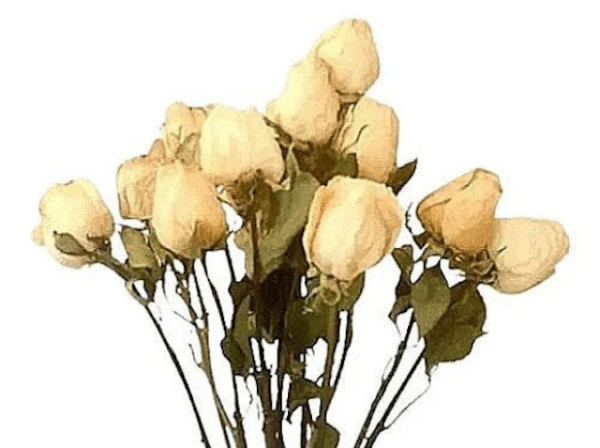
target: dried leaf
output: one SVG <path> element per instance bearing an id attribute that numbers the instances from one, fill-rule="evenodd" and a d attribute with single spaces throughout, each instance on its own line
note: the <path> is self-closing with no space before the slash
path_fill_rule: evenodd
<path id="1" fill-rule="evenodd" d="M 308 448 L 336 448 L 339 443 L 340 434 L 338 430 L 334 427 L 324 422 L 318 422 L 314 428 L 312 433 L 311 438 L 308 444 Z"/>
<path id="2" fill-rule="evenodd" d="M 316 398 L 323 399 L 324 389 L 316 384 L 316 383 L 302 377 L 293 377 L 291 384 L 288 398 L 289 414 L 293 414 L 296 409 L 301 406 L 307 404 L 310 399 Z"/>
<path id="3" fill-rule="evenodd" d="M 452 362 L 465 358 L 471 351 L 475 340 L 483 334 L 482 328 L 486 317 L 486 309 L 482 298 L 477 289 L 477 283 L 469 281 L 464 281 L 451 288 L 451 304 L 447 312 L 439 321 L 435 327 L 425 336 L 426 346 L 425 357 L 428 371 L 438 364 L 444 362 Z"/>
<path id="4" fill-rule="evenodd" d="M 386 184 L 387 186 L 391 187 L 394 193 L 398 194 L 401 190 L 410 180 L 414 174 L 416 170 L 417 166 L 417 158 L 415 160 L 401 167 L 396 168 L 391 174 Z"/>
<path id="5" fill-rule="evenodd" d="M 67 255 L 78 256 L 82 256 L 88 254 L 85 248 L 71 235 L 67 233 L 60 233 L 54 232 L 55 244 L 56 248 L 61 252 Z"/>
<path id="6" fill-rule="evenodd" d="M 448 309 L 451 300 L 450 289 L 438 264 L 435 267 L 425 270 L 420 278 L 412 288 L 410 295 L 410 300 L 415 312 L 415 316 L 418 326 L 420 336 L 426 336 Z"/>
<path id="7" fill-rule="evenodd" d="M 123 245 L 127 253 L 128 257 L 127 263 L 134 269 L 143 268 L 151 269 L 157 267 L 158 264 L 153 252 L 144 234 L 141 230 L 130 227 L 123 226 L 120 235 Z"/>

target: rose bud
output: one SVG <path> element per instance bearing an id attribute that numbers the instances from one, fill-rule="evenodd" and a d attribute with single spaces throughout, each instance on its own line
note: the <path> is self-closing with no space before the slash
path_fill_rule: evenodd
<path id="1" fill-rule="evenodd" d="M 437 244 L 452 249 L 457 252 L 465 252 L 476 253 L 486 248 L 492 234 L 496 207 L 502 191 L 498 175 L 482 169 L 476 169 L 458 178 L 426 197 L 419 205 L 417 209 L 417 214 L 426 231 L 431 235 Z"/>
<path id="2" fill-rule="evenodd" d="M 340 23 L 325 33 L 320 39 L 313 50 L 318 58 L 322 60 L 330 67 L 331 75 L 331 83 L 334 88 L 342 97 L 350 102 L 356 101 L 375 81 L 379 75 L 379 61 L 370 26 L 364 20 L 347 20 Z"/>
<path id="3" fill-rule="evenodd" d="M 117 177 L 118 184 L 120 215 L 124 218 L 146 220 L 151 218 L 152 212 L 156 172 L 159 165 L 163 160 L 165 149 L 162 140 L 156 140 L 153 145 L 148 155 L 134 158 L 125 162 L 119 167 Z"/>
<path id="4" fill-rule="evenodd" d="M 203 108 L 195 108 L 189 107 L 179 101 L 171 105 L 168 109 L 166 115 L 166 120 L 163 131 L 163 138 L 165 143 L 167 160 L 171 161 L 180 156 L 181 147 L 186 143 L 187 149 L 191 149 L 195 153 L 199 151 L 198 143 L 202 127 L 208 115 L 208 111 Z"/>
<path id="5" fill-rule="evenodd" d="M 75 245 L 83 251 L 91 252 L 102 246 L 104 241 L 114 233 L 114 223 L 110 212 L 92 183 L 86 180 L 76 180 L 68 183 L 51 187 L 42 197 L 39 208 L 41 216 L 41 224 L 34 232 L 34 241 L 39 244 L 44 244 L 50 253 L 62 264 L 69 267 L 78 268 L 92 261 L 88 254 L 72 254 L 64 253 L 56 247 L 56 237 L 60 234 L 69 234 L 75 241 Z"/>
<path id="6" fill-rule="evenodd" d="M 265 122 L 262 116 L 254 109 L 240 111 L 221 106 L 217 106 L 212 110 L 204 124 L 200 144 L 202 150 L 200 154 L 200 165 L 204 173 L 217 185 L 230 185 L 245 175 L 255 173 L 260 170 L 264 179 L 277 183 L 281 180 L 285 168 L 281 150 L 275 138 L 275 133 Z"/>
<path id="7" fill-rule="evenodd" d="M 398 145 L 399 122 L 394 110 L 390 107 L 381 104 L 369 98 L 363 97 L 352 107 L 347 111 L 344 127 L 336 144 L 336 150 L 343 154 L 356 153 L 358 163 L 359 177 L 368 179 L 385 184 L 396 165 L 396 153 Z"/>
<path id="8" fill-rule="evenodd" d="M 522 218 L 502 219 L 496 220 L 491 241 L 488 250 L 495 264 L 497 278 L 493 285 L 495 289 L 505 293 L 517 293 L 522 292 L 536 285 L 551 276 L 555 271 L 555 265 L 567 254 L 569 247 L 569 239 L 562 225 L 554 221 Z"/>
<path id="9" fill-rule="evenodd" d="M 224 211 L 217 197 L 216 188 L 198 168 L 192 165 L 183 164 L 180 160 L 169 164 L 160 166 L 157 171 L 152 220 L 152 224 L 159 242 L 165 247 L 178 254 L 187 258 L 197 258 L 201 256 L 203 250 L 212 248 L 219 244 L 226 237 L 227 227 Z"/>
<path id="10" fill-rule="evenodd" d="M 317 144 L 322 144 L 328 141 L 338 126 L 338 112 L 340 108 L 340 98 L 329 82 L 330 73 L 327 66 L 317 58 L 310 56 L 290 69 L 285 89 L 279 98 L 268 104 L 266 116 L 294 138 L 303 142 L 311 142 Z"/>
<path id="11" fill-rule="evenodd" d="M 404 221 L 404 213 L 395 196 L 384 185 L 368 180 L 337 176 L 326 185 L 318 188 L 311 205 L 308 222 L 303 237 L 303 244 L 308 260 L 324 274 L 346 281 L 352 280 L 367 269 L 376 264 L 387 254 L 391 252 Z"/>

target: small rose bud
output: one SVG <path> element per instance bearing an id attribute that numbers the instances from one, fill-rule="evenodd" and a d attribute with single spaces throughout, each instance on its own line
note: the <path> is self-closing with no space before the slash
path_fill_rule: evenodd
<path id="1" fill-rule="evenodd" d="M 268 104 L 266 116 L 294 138 L 303 142 L 311 142 L 317 144 L 322 144 L 328 141 L 338 126 L 338 112 L 340 108 L 340 98 L 329 82 L 329 71 L 327 66 L 317 58 L 310 56 L 290 69 L 286 86 L 279 98 Z"/>
<path id="2" fill-rule="evenodd" d="M 147 156 L 136 157 L 125 162 L 119 167 L 117 176 L 118 184 L 120 214 L 124 218 L 146 220 L 151 218 L 152 214 L 156 172 L 164 154 L 164 146 L 161 140 L 156 140 L 150 152 Z"/>
<path id="3" fill-rule="evenodd" d="M 505 293 L 519 293 L 531 288 L 551 276 L 555 271 L 555 265 L 567 254 L 569 247 L 569 239 L 564 229 L 559 223 L 547 220 L 541 220 L 522 218 L 514 219 L 500 219 L 495 221 L 493 234 L 488 250 L 495 264 L 497 278 L 493 285 L 495 289 Z"/>
<path id="4" fill-rule="evenodd" d="M 478 252 L 486 248 L 492 234 L 495 216 L 495 210 L 502 191 L 498 176 L 488 171 L 481 169 L 476 169 L 454 180 L 426 197 L 419 205 L 417 209 L 417 215 L 425 228 L 438 244 L 452 249 L 458 252 Z"/>
<path id="5" fill-rule="evenodd" d="M 39 244 L 43 243 L 51 254 L 61 263 L 69 267 L 78 268 L 90 262 L 89 255 L 68 255 L 60 251 L 56 246 L 56 236 L 63 233 L 71 235 L 86 251 L 91 252 L 99 248 L 102 241 L 107 239 L 114 233 L 114 223 L 111 214 L 93 184 L 86 180 L 76 180 L 68 183 L 51 187 L 42 197 L 39 208 L 41 217 L 41 224 L 34 232 L 34 241 Z"/>
<path id="6" fill-rule="evenodd" d="M 203 108 L 195 108 L 189 107 L 179 101 L 171 105 L 168 109 L 166 115 L 166 120 L 163 131 L 163 137 L 165 144 L 166 154 L 166 158 L 169 162 L 179 157 L 181 148 L 185 143 L 186 150 L 193 149 L 193 152 L 197 153 L 199 149 L 198 143 L 201 133 L 202 126 L 208 115 L 208 110 Z"/>
<path id="7" fill-rule="evenodd" d="M 204 173 L 217 185 L 229 185 L 233 184 L 242 177 L 260 171 L 264 179 L 277 183 L 281 180 L 285 167 L 280 147 L 275 138 L 275 133 L 265 122 L 262 116 L 254 109 L 240 111 L 217 105 L 212 111 L 204 124 L 200 144 L 202 149 L 200 153 L 200 165 Z"/>
<path id="8" fill-rule="evenodd" d="M 152 220 L 152 225 L 161 244 L 172 251 L 187 258 L 197 258 L 201 256 L 203 250 L 213 248 L 225 238 L 227 233 L 227 227 L 224 211 L 217 197 L 217 192 L 215 187 L 196 166 L 183 164 L 180 160 L 169 164 L 160 166 L 157 171 Z"/>
<path id="9" fill-rule="evenodd" d="M 344 128 L 340 134 L 339 141 L 335 144 L 336 150 L 342 154 L 354 153 L 357 157 L 359 172 L 359 177 L 382 183 L 385 183 L 396 166 L 396 153 L 398 145 L 399 122 L 394 110 L 390 107 L 381 104 L 369 98 L 363 97 L 352 107 L 348 111 L 345 118 Z"/>
<path id="10" fill-rule="evenodd" d="M 379 75 L 379 60 L 370 26 L 364 20 L 346 20 L 333 27 L 322 36 L 316 45 L 314 51 L 317 57 L 323 60 L 331 69 L 331 83 L 335 90 L 351 102 L 356 101 L 375 81 Z"/>
<path id="11" fill-rule="evenodd" d="M 391 252 L 404 221 L 404 213 L 395 196 L 384 185 L 367 180 L 336 176 L 325 186 L 320 186 L 314 197 L 309 214 L 309 218 L 303 237 L 303 244 L 308 260 L 323 273 L 341 280 L 352 280 L 367 269 L 376 264 L 387 254 Z"/>

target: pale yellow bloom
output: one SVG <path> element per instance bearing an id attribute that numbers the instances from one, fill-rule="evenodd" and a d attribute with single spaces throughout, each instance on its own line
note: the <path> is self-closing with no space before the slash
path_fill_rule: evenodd
<path id="1" fill-rule="evenodd" d="M 151 218 L 152 214 L 156 172 L 160 163 L 162 163 L 165 149 L 162 141 L 157 139 L 154 143 L 148 155 L 134 158 L 125 162 L 119 167 L 117 175 L 120 213 L 123 218 L 146 220 Z"/>
<path id="2" fill-rule="evenodd" d="M 381 104 L 367 97 L 363 97 L 347 111 L 343 128 L 338 142 L 336 142 L 335 148 L 339 153 L 346 154 L 354 153 L 357 157 L 359 172 L 359 177 L 368 179 L 378 182 L 385 183 L 396 166 L 396 155 L 398 144 L 399 124 L 397 116 L 392 108 Z"/>
<path id="3" fill-rule="evenodd" d="M 224 211 L 217 197 L 217 192 L 215 187 L 197 167 L 185 164 L 180 161 L 176 161 L 159 167 L 156 176 L 156 185 L 152 218 L 152 225 L 161 244 L 168 249 L 182 256 L 189 258 L 197 258 L 201 256 L 203 250 L 213 248 L 223 240 L 227 233 L 227 226 Z"/>
<path id="4" fill-rule="evenodd" d="M 310 56 L 290 69 L 285 89 L 279 98 L 268 104 L 266 116 L 297 140 L 319 144 L 327 142 L 338 126 L 338 114 L 340 107 L 340 99 L 329 81 L 330 74 L 327 65 L 317 58 Z"/>
<path id="5" fill-rule="evenodd" d="M 569 247 L 569 239 L 564 229 L 559 223 L 551 221 L 522 218 L 514 219 L 500 219 L 495 222 L 493 236 L 489 244 L 489 252 L 495 264 L 497 277 L 494 287 L 501 292 L 510 293 L 518 293 L 526 290 L 536 285 L 555 273 L 555 265 L 567 254 Z"/>
<path id="6" fill-rule="evenodd" d="M 376 264 L 387 254 L 391 252 L 404 221 L 404 213 L 395 196 L 384 185 L 368 180 L 337 176 L 326 185 L 319 188 L 314 197 L 311 207 L 308 221 L 303 237 L 303 243 L 308 260 L 323 273 L 341 280 L 352 280 L 367 269 Z"/>
<path id="7" fill-rule="evenodd" d="M 51 187 L 42 197 L 39 208 L 41 217 L 41 224 L 34 232 L 34 241 L 39 244 L 43 244 L 54 257 L 61 263 L 69 267 L 78 268 L 90 262 L 90 258 L 86 255 L 67 255 L 57 249 L 55 235 L 64 233 L 69 234 L 87 251 L 91 252 L 99 248 L 99 241 L 109 238 L 114 233 L 114 224 L 112 216 L 93 184 L 86 180 L 76 180 L 65 184 L 61 184 Z"/>
<path id="8" fill-rule="evenodd" d="M 186 144 L 187 148 L 196 154 L 199 150 L 198 144 L 202 127 L 208 115 L 208 110 L 204 108 L 195 108 L 189 107 L 180 102 L 176 102 L 169 107 L 166 114 L 166 119 L 163 130 L 163 139 L 165 143 L 166 155 L 167 160 L 171 161 L 179 157 L 182 145 Z"/>
<path id="9" fill-rule="evenodd" d="M 370 27 L 366 21 L 356 19 L 343 21 L 326 32 L 319 40 L 314 49 L 316 56 L 321 59 L 330 67 L 331 75 L 331 84 L 337 91 L 350 101 L 355 100 L 367 90 L 375 81 L 379 75 L 379 59 Z"/>
<path id="10" fill-rule="evenodd" d="M 425 229 L 430 233 L 437 243 L 450 248 L 458 252 L 478 252 L 486 248 L 492 234 L 495 216 L 495 210 L 502 191 L 498 176 L 482 169 L 477 169 L 458 178 L 426 197 L 419 205 L 417 209 L 417 214 Z"/>
<path id="11" fill-rule="evenodd" d="M 267 125 L 261 115 L 254 109 L 241 111 L 217 105 L 212 111 L 204 124 L 200 144 L 202 149 L 200 153 L 200 165 L 203 171 L 216 185 L 228 185 L 233 183 L 249 173 L 256 173 L 260 171 L 265 179 L 276 183 L 280 181 L 283 175 L 285 168 L 282 152 L 275 138 L 274 130 Z"/>

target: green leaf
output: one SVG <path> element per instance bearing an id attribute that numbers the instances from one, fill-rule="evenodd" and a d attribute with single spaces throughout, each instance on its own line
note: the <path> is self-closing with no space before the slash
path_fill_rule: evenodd
<path id="1" fill-rule="evenodd" d="M 425 270 L 417 282 L 412 288 L 410 295 L 412 305 L 415 311 L 415 316 L 418 326 L 420 336 L 426 336 L 448 309 L 451 300 L 450 289 L 438 264 L 435 267 Z"/>
<path id="2" fill-rule="evenodd" d="M 66 233 L 60 233 L 54 232 L 55 243 L 55 247 L 61 252 L 67 255 L 78 256 L 82 256 L 88 254 L 87 250 L 70 234 Z"/>
<path id="3" fill-rule="evenodd" d="M 318 422 L 315 427 L 312 433 L 311 438 L 308 444 L 308 448 L 336 448 L 339 443 L 340 434 L 338 430 L 334 427 L 324 422 Z"/>
<path id="4" fill-rule="evenodd" d="M 258 237 L 258 247 L 262 269 L 262 274 L 266 276 L 283 264 L 286 258 L 286 253 L 296 237 L 303 229 L 308 219 L 308 215 L 312 199 L 319 185 L 318 181 L 309 173 L 300 171 L 294 155 L 290 151 L 286 162 L 290 183 L 290 190 L 282 190 L 274 192 L 274 204 L 269 212 L 270 216 L 267 220 L 267 231 Z M 250 236 L 249 226 L 246 224 L 235 236 L 235 242 L 246 254 L 246 271 L 250 277 L 254 278 L 252 249 L 252 242 Z"/>
<path id="5" fill-rule="evenodd" d="M 414 263 L 413 256 L 413 247 L 410 245 L 405 245 L 400 248 L 396 248 L 392 250 L 392 255 L 396 263 L 401 270 L 403 274 L 406 273 L 411 274 Z"/>
<path id="6" fill-rule="evenodd" d="M 224 354 L 231 364 L 234 374 L 241 376 L 247 376 L 253 365 L 252 351 L 250 342 L 250 338 L 254 335 L 255 329 L 250 316 L 250 307 L 251 297 L 246 297 L 235 311 L 233 326 L 227 333 L 221 345 Z"/>
<path id="7" fill-rule="evenodd" d="M 307 404 L 310 399 L 317 398 L 322 399 L 325 394 L 324 389 L 316 384 L 316 383 L 302 377 L 294 377 L 292 380 L 288 397 L 288 403 L 290 416 L 300 406 Z"/>
<path id="8" fill-rule="evenodd" d="M 133 228 L 127 226 L 123 226 L 120 235 L 122 242 L 128 256 L 128 264 L 133 268 L 147 268 L 151 269 L 157 266 L 157 261 L 151 248 L 144 234 L 141 230 Z"/>
<path id="9" fill-rule="evenodd" d="M 149 239 L 148 237 L 149 244 L 156 258 L 161 265 L 165 264 L 165 262 L 169 254 L 168 250 L 161 245 L 159 241 L 153 228 L 150 225 L 149 232 Z"/>
<path id="10" fill-rule="evenodd" d="M 340 175 L 355 178 L 358 176 L 359 171 L 357 157 L 355 153 L 350 153 L 339 159 L 337 163 L 332 172 L 332 176 Z"/>
<path id="11" fill-rule="evenodd" d="M 361 295 L 364 288 L 366 276 L 364 272 L 360 275 L 352 282 L 348 288 L 342 289 L 342 298 L 338 307 L 342 310 L 352 310 Z"/>
<path id="12" fill-rule="evenodd" d="M 398 316 L 408 310 L 411 306 L 411 300 L 410 296 L 412 289 L 412 285 L 410 282 L 410 276 L 414 267 L 413 252 L 413 247 L 409 245 L 405 245 L 400 248 L 397 248 L 392 251 L 392 255 L 394 259 L 401 271 L 401 276 L 396 287 L 396 300 L 389 315 L 390 319 L 395 322 Z"/>
<path id="13" fill-rule="evenodd" d="M 287 325 L 286 326 L 288 334 L 287 343 L 292 353 L 300 353 L 314 346 L 319 338 L 325 338 L 327 325 L 326 315 L 321 310 L 309 310 L 305 305 L 305 301 L 301 299 L 291 301 L 288 307 L 286 318 Z"/>
<path id="14" fill-rule="evenodd" d="M 452 362 L 465 358 L 471 351 L 475 340 L 484 334 L 482 330 L 486 317 L 486 309 L 482 298 L 477 289 L 477 282 L 464 281 L 451 288 L 451 304 L 449 310 L 439 321 L 435 327 L 425 338 L 426 346 L 425 357 L 428 371 L 438 364 L 444 362 Z"/>
<path id="15" fill-rule="evenodd" d="M 397 167 L 390 175 L 386 185 L 392 188 L 392 189 L 395 194 L 398 194 L 401 190 L 410 180 L 414 174 L 416 170 L 417 166 L 417 158 L 415 160 L 401 167 Z"/>

